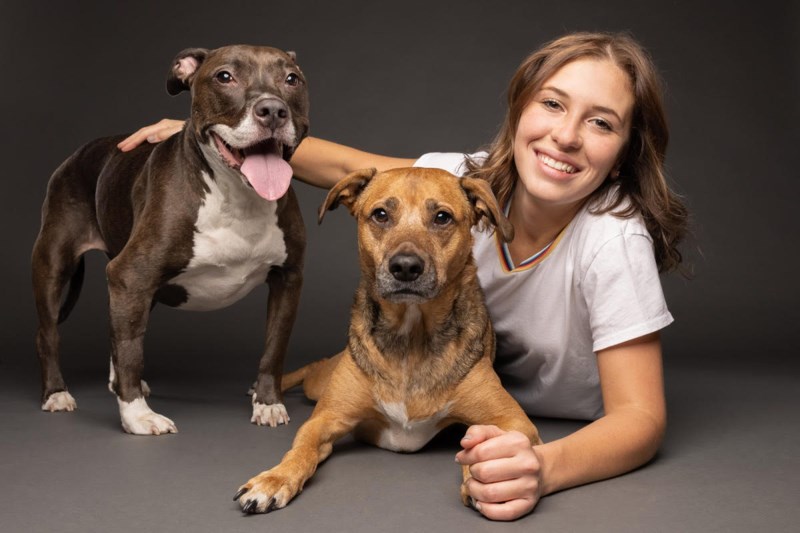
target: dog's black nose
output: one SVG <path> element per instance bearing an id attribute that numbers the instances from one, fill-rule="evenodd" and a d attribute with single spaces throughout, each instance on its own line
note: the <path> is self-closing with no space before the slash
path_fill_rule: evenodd
<path id="1" fill-rule="evenodd" d="M 408 282 L 416 280 L 423 273 L 425 265 L 424 261 L 419 256 L 412 254 L 398 254 L 391 258 L 389 265 L 389 270 L 393 277 L 399 281 Z"/>
<path id="2" fill-rule="evenodd" d="M 257 121 L 272 130 L 274 130 L 282 126 L 286 123 L 289 114 L 286 104 L 280 100 L 273 98 L 266 98 L 259 101 L 254 105 L 253 112 Z"/>

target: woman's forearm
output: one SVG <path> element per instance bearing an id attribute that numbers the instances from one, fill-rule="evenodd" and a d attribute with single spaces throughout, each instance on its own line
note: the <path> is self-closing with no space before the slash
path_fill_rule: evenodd
<path id="1" fill-rule="evenodd" d="M 373 167 L 380 171 L 401 167 L 411 166 L 415 160 L 411 159 L 390 157 L 378 155 L 321 139 L 312 137 L 308 137 L 301 142 L 290 162 L 296 177 L 309 184 L 324 188 L 330 188 L 347 174 L 359 169 Z"/>
<path id="2" fill-rule="evenodd" d="M 617 476 L 630 471 L 644 464 L 654 456 L 663 438 L 664 424 L 645 412 L 632 408 L 625 408 L 597 420 L 578 431 L 561 439 L 534 447 L 535 452 L 539 455 L 542 467 L 542 495 L 592 482 Z"/>
<path id="3" fill-rule="evenodd" d="M 601 386 L 606 414 L 577 432 L 558 440 L 534 448 L 541 458 L 543 493 L 547 494 L 586 483 L 616 476 L 641 466 L 654 456 L 663 438 L 666 426 L 666 411 L 659 335 L 655 333 L 601 351 L 597 354 Z"/>

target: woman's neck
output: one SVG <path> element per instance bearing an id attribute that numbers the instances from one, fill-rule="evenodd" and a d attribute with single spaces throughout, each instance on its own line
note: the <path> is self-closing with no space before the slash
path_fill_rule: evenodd
<path id="1" fill-rule="evenodd" d="M 508 244 L 508 249 L 514 264 L 518 264 L 540 251 L 556 239 L 559 234 L 570 222 L 582 206 L 583 202 L 565 205 L 552 205 L 537 201 L 529 195 L 516 189 L 511 196 L 511 203 L 509 213 L 509 219 L 513 224 L 515 232 L 514 240 Z"/>

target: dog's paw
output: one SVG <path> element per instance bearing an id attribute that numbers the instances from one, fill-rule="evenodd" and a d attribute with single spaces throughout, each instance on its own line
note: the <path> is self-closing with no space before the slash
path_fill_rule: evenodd
<path id="1" fill-rule="evenodd" d="M 460 486 L 460 497 L 463 504 L 467 507 L 477 510 L 476 501 L 469 493 L 467 485 L 467 482 L 471 475 L 468 467 L 464 466 L 462 467 L 463 477 L 463 481 Z"/>
<path id="2" fill-rule="evenodd" d="M 173 421 L 151 410 L 143 398 L 139 398 L 131 402 L 124 402 L 118 399 L 120 410 L 121 423 L 124 430 L 129 433 L 139 435 L 158 435 L 170 433 L 177 433 L 177 429 Z"/>
<path id="3" fill-rule="evenodd" d="M 472 509 L 477 510 L 477 503 L 475 499 L 467 493 L 463 485 L 462 484 L 461 493 L 461 500 L 464 506 Z"/>
<path id="4" fill-rule="evenodd" d="M 62 391 L 51 394 L 41 406 L 42 411 L 56 412 L 65 411 L 71 412 L 76 409 L 77 405 L 75 400 L 69 392 L 65 391 Z"/>
<path id="5" fill-rule="evenodd" d="M 280 403 L 267 405 L 254 401 L 251 422 L 260 425 L 275 427 L 280 424 L 288 424 L 290 419 L 284 405 Z"/>
<path id="6" fill-rule="evenodd" d="M 285 507 L 302 489 L 301 483 L 286 476 L 275 473 L 276 468 L 259 474 L 240 487 L 233 499 L 239 502 L 243 512 L 251 514 L 256 513 L 266 513 Z"/>

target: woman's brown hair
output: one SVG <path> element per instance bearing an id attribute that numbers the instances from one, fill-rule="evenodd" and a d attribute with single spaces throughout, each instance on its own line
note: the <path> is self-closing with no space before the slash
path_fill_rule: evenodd
<path id="1" fill-rule="evenodd" d="M 678 196 L 669 188 L 664 171 L 664 161 L 669 134 L 663 102 L 661 80 L 649 55 L 639 43 L 626 34 L 594 33 L 573 33 L 551 41 L 524 60 L 511 80 L 508 92 L 508 110 L 502 127 L 489 149 L 488 157 L 482 162 L 467 160 L 467 175 L 487 179 L 501 204 L 506 206 L 518 178 L 513 152 L 514 138 L 522 112 L 547 79 L 568 63 L 577 59 L 590 58 L 611 60 L 629 76 L 634 99 L 630 137 L 618 164 L 618 176 L 608 177 L 589 198 L 591 211 L 596 213 L 613 212 L 615 216 L 628 217 L 640 213 L 653 240 L 656 260 L 660 271 L 675 270 L 683 259 L 676 246 L 686 233 L 688 213 Z M 609 202 L 597 201 L 606 197 L 611 187 L 618 184 L 617 195 Z M 628 205 L 617 212 L 626 199 Z"/>

